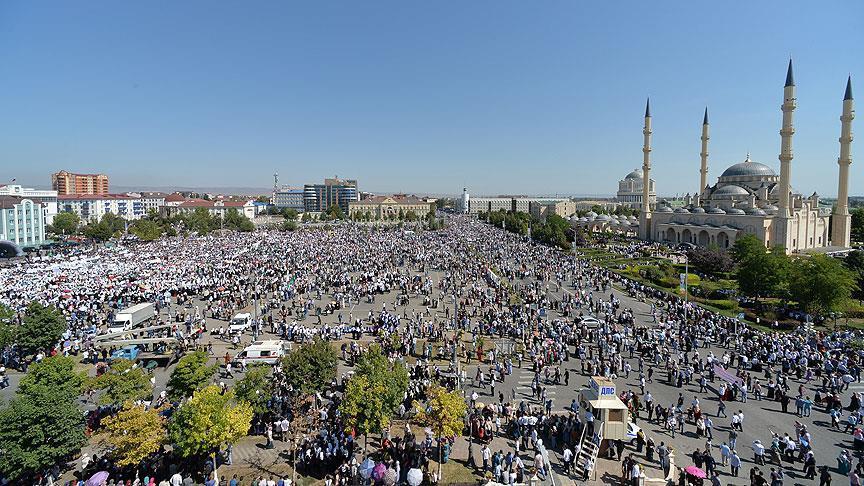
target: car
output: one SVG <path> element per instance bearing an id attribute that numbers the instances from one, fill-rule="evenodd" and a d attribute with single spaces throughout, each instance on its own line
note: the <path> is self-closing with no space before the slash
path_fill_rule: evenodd
<path id="1" fill-rule="evenodd" d="M 639 426 L 632 422 L 628 422 L 627 427 L 626 440 L 631 444 L 635 443 L 638 433 L 642 430 Z"/>
<path id="2" fill-rule="evenodd" d="M 251 325 L 251 314 L 247 313 L 239 313 L 234 316 L 231 320 L 229 325 L 228 332 L 232 334 L 241 333 L 245 332 Z"/>
<path id="3" fill-rule="evenodd" d="M 110 360 L 121 359 L 125 359 L 135 361 L 139 354 L 140 350 L 137 345 L 130 345 L 119 349 L 111 353 Z"/>
<path id="4" fill-rule="evenodd" d="M 584 326 L 599 327 L 603 324 L 601 321 L 595 317 L 591 316 L 583 316 L 580 320 L 579 324 Z"/>

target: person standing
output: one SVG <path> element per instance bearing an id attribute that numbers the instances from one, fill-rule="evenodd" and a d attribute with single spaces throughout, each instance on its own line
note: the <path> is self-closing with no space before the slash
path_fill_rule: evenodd
<path id="1" fill-rule="evenodd" d="M 741 464 L 741 460 L 737 452 L 738 451 L 733 450 L 731 455 L 730 462 L 731 473 L 733 477 L 738 477 L 739 472 Z"/>

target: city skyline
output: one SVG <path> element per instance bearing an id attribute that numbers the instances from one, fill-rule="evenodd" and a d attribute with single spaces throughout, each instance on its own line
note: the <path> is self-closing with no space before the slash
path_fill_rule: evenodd
<path id="1" fill-rule="evenodd" d="M 794 189 L 834 197 L 837 185 L 841 103 L 848 74 L 854 87 L 864 71 L 864 62 L 849 49 L 864 40 L 856 20 L 864 17 L 864 6 L 853 2 L 785 8 L 777 1 L 717 10 L 683 3 L 661 7 L 630 3 L 584 9 L 562 1 L 527 7 L 516 2 L 422 5 L 384 2 L 373 5 L 255 3 L 251 8 L 207 3 L 124 5 L 99 2 L 81 6 L 11 2 L 0 6 L 0 54 L 8 69 L 0 81 L 0 154 L 6 177 L 29 186 L 46 187 L 57 170 L 107 173 L 118 187 L 270 187 L 274 169 L 286 184 L 298 185 L 337 174 L 359 179 L 362 191 L 456 194 L 465 186 L 473 194 L 614 194 L 617 181 L 641 163 L 641 110 L 650 95 L 654 125 L 652 177 L 661 196 L 694 192 L 698 187 L 701 120 L 706 105 L 712 118 L 708 181 L 713 184 L 724 168 L 744 160 L 746 155 L 779 171 L 781 89 L 789 56 L 793 57 L 799 96 L 791 182 Z M 864 172 L 851 165 L 850 194 L 864 194 Z"/>

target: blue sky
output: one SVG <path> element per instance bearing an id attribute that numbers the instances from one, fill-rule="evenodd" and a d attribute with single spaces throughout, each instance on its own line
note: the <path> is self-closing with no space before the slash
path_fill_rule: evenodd
<path id="1" fill-rule="evenodd" d="M 49 173 L 61 169 L 108 173 L 113 184 L 128 186 L 270 186 L 276 169 L 284 183 L 301 184 L 336 175 L 358 179 L 362 190 L 455 193 L 466 185 L 473 194 L 520 193 L 614 193 L 619 178 L 641 164 L 642 117 L 646 95 L 651 97 L 654 128 L 653 174 L 661 194 L 683 193 L 697 189 L 702 111 L 708 104 L 712 128 L 708 179 L 715 181 L 722 169 L 752 153 L 752 159 L 778 168 L 781 93 L 788 57 L 793 55 L 798 93 L 792 186 L 805 193 L 836 194 L 839 118 L 846 77 L 851 72 L 856 93 L 864 93 L 864 2 L 681 2 L 477 1 L 166 1 L 120 2 L 95 0 L 84 2 L 0 2 L 0 178 L 40 187 L 49 184 Z M 852 166 L 851 193 L 864 195 L 864 156 Z M 859 137 L 852 156 L 864 153 Z"/>

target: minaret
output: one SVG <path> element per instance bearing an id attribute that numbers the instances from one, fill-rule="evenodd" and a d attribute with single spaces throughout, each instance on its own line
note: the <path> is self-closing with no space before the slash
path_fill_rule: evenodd
<path id="1" fill-rule="evenodd" d="M 643 145 L 643 177 L 642 200 L 639 231 L 641 240 L 651 240 L 651 230 L 650 225 L 651 221 L 650 198 L 650 175 L 651 129 L 650 98 L 646 102 L 643 133 L 644 138 Z"/>
<path id="2" fill-rule="evenodd" d="M 699 190 L 696 192 L 697 204 L 701 204 L 701 195 L 707 185 L 707 179 L 708 169 L 707 165 L 708 153 L 709 127 L 707 107 L 706 106 L 703 119 L 701 139 L 701 150 L 700 181 Z"/>
<path id="3" fill-rule="evenodd" d="M 792 66 L 792 61 L 790 58 L 784 89 L 784 101 L 780 108 L 783 114 L 782 120 L 781 137 L 781 151 L 779 157 L 781 164 L 778 198 L 778 211 L 774 222 L 775 230 L 775 237 L 772 243 L 784 246 L 787 250 L 791 250 L 791 241 L 789 237 L 789 226 L 792 216 L 792 211 L 790 198 L 791 162 L 793 158 L 792 137 L 794 133 L 793 118 L 793 113 L 796 107 L 795 88 Z"/>
<path id="4" fill-rule="evenodd" d="M 832 219 L 832 229 L 831 242 L 832 246 L 850 247 L 850 236 L 851 218 L 848 208 L 848 192 L 849 168 L 852 162 L 851 151 L 851 145 L 853 138 L 851 126 L 855 115 L 850 76 L 847 81 L 842 110 L 841 120 L 840 153 L 838 160 L 839 168 L 838 194 L 836 207 Z"/>

